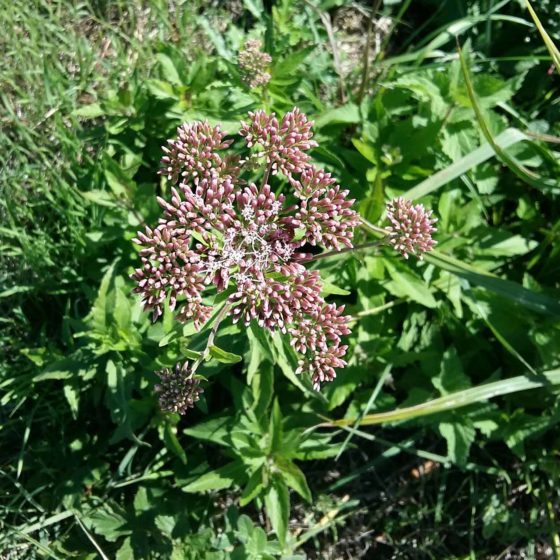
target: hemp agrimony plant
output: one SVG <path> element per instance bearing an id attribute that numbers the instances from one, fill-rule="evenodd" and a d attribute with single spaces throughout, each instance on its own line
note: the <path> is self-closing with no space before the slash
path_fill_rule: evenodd
<path id="1" fill-rule="evenodd" d="M 319 271 L 306 269 L 306 264 L 318 258 L 353 249 L 353 234 L 360 221 L 346 190 L 342 189 L 330 174 L 311 165 L 308 151 L 318 145 L 313 139 L 312 124 L 296 107 L 280 120 L 260 110 L 249 113 L 247 122 L 242 122 L 239 134 L 246 146 L 242 154 L 227 152 L 234 140 L 226 138 L 220 127 L 201 122 L 182 125 L 164 150 L 161 172 L 172 184 L 170 201 L 157 197 L 163 213 L 157 226 L 138 233 L 142 266 L 133 273 L 145 308 L 151 311 L 155 321 L 161 316 L 166 304 L 180 322 L 192 322 L 198 330 L 217 312 L 205 350 L 196 361 L 158 372 L 162 382 L 156 387 L 163 410 L 184 413 L 196 401 L 201 390 L 194 374 L 207 357 L 220 324 L 227 316 L 246 325 L 254 322 L 262 329 L 281 332 L 288 336 L 299 359 L 297 373 L 310 376 L 315 390 L 335 378 L 337 369 L 345 366 L 344 356 L 348 347 L 341 341 L 349 332 L 349 316 L 344 315 L 344 307 L 324 301 Z M 397 199 L 387 207 L 390 224 L 385 240 L 405 256 L 422 254 L 433 246 L 431 213 L 402 199 Z M 216 311 L 204 298 L 212 293 L 226 292 L 221 309 Z M 272 176 L 279 176 L 286 184 L 285 194 L 274 194 L 269 183 Z M 326 250 L 316 256 L 305 250 L 312 245 Z M 250 179 L 261 175 L 258 185 Z"/>

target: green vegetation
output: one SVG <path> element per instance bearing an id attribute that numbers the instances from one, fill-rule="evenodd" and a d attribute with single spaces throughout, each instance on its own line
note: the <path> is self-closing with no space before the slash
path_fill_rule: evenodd
<path id="1" fill-rule="evenodd" d="M 133 0 L 0 0 L 5 31 L 0 38 L 0 413 L 0 559 L 67 558 L 151 559 L 458 558 L 560 558 L 560 281 L 560 116 L 558 64 L 559 16 L 555 1 L 532 2 L 533 14 L 524 0 L 391 0 L 356 3 L 343 0 L 211 1 Z M 210 328 L 198 332 L 167 317 L 154 323 L 142 309 L 130 275 L 139 260 L 135 232 L 160 217 L 155 195 L 169 196 L 169 185 L 158 173 L 162 146 L 181 123 L 204 118 L 233 134 L 248 111 L 261 108 L 281 115 L 296 106 L 313 119 L 320 148 L 310 151 L 314 163 L 329 170 L 351 194 L 366 225 L 356 232 L 356 245 L 381 235 L 386 201 L 401 195 L 422 203 L 438 217 L 437 248 L 422 259 L 405 259 L 387 247 L 346 253 L 314 263 L 336 300 L 353 316 L 347 367 L 317 393 L 296 369 L 293 353 L 285 338 L 226 322 L 217 334 L 211 360 L 203 364 L 204 396 L 184 417 L 159 410 L 153 373 L 204 349 Z M 260 39 L 272 57 L 270 84 L 251 91 L 241 79 L 236 57 L 248 37 Z"/>

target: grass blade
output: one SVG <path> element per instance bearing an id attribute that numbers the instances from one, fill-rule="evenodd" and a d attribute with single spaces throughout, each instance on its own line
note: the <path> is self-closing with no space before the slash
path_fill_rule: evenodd
<path id="1" fill-rule="evenodd" d="M 554 192 L 558 191 L 558 187 L 557 183 L 549 181 L 539 176 L 528 169 L 521 164 L 512 156 L 507 153 L 496 141 L 492 134 L 482 110 L 478 102 L 470 74 L 466 59 L 461 48 L 459 46 L 459 56 L 464 79 L 468 95 L 478 123 L 485 138 L 496 154 L 499 159 L 516 175 L 525 182 L 541 190 L 545 187 Z"/>
<path id="2" fill-rule="evenodd" d="M 544 28 L 541 22 L 533 8 L 529 0 L 525 0 L 526 5 L 535 24 L 542 37 L 543 40 L 551 56 L 555 66 L 558 72 L 560 73 L 560 52 Z"/>
<path id="3" fill-rule="evenodd" d="M 452 256 L 433 250 L 423 256 L 425 261 L 465 279 L 472 283 L 480 286 L 517 303 L 537 313 L 553 316 L 560 316 L 560 302 L 546 295 L 529 290 L 513 281 L 503 279 L 485 270 L 463 262 Z M 378 239 L 386 234 L 385 230 L 368 222 L 362 218 L 362 225 Z"/>
<path id="4" fill-rule="evenodd" d="M 408 191 L 404 196 L 408 199 L 412 200 L 420 198 L 429 194 L 464 174 L 471 169 L 493 157 L 497 154 L 490 143 L 486 143 L 447 167 L 437 172 Z M 503 151 L 519 142 L 530 140 L 528 136 L 516 128 L 508 128 L 497 136 L 494 140 L 495 144 Z"/>
<path id="5" fill-rule="evenodd" d="M 538 313 L 553 316 L 560 316 L 560 302 L 544 294 L 534 292 L 512 281 L 503 279 L 487 271 L 465 263 L 449 255 L 436 251 L 432 251 L 424 257 L 427 262 L 463 278 L 474 284 L 478 285 L 508 299 L 512 300 L 521 305 Z"/>
<path id="6" fill-rule="evenodd" d="M 361 426 L 385 424 L 389 423 L 407 421 L 412 419 L 446 411 L 454 410 L 471 404 L 483 402 L 496 397 L 542 387 L 560 385 L 560 369 L 555 369 L 539 374 L 538 378 L 534 376 L 529 377 L 524 375 L 485 384 L 454 393 L 417 405 L 391 411 L 367 415 L 358 422 Z M 338 427 L 351 426 L 356 423 L 356 418 L 335 420 L 320 425 L 326 427 Z"/>

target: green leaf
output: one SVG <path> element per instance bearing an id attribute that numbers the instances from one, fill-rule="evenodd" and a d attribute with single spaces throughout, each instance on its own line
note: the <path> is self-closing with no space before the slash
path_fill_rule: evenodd
<path id="1" fill-rule="evenodd" d="M 222 363 L 231 364 L 238 363 L 242 361 L 242 357 L 238 355 L 224 350 L 214 345 L 209 347 L 210 356 Z"/>
<path id="2" fill-rule="evenodd" d="M 273 475 L 272 482 L 265 497 L 265 504 L 267 515 L 271 523 L 272 527 L 278 538 L 282 546 L 284 546 L 287 538 L 290 509 L 289 491 L 285 483 L 278 475 Z"/>
<path id="3" fill-rule="evenodd" d="M 409 298 L 416 302 L 429 308 L 435 308 L 437 303 L 431 292 L 422 279 L 412 272 L 412 270 L 399 261 L 392 261 L 385 258 L 384 263 L 393 281 L 384 283 L 385 288 L 394 295 L 398 297 Z"/>
<path id="4" fill-rule="evenodd" d="M 235 484 L 240 484 L 246 474 L 246 466 L 239 460 L 234 460 L 226 465 L 212 471 L 209 471 L 194 481 L 181 488 L 188 493 L 193 493 L 204 492 L 210 490 L 220 490 L 228 488 Z"/>
<path id="5" fill-rule="evenodd" d="M 158 61 L 162 70 L 163 77 L 169 82 L 177 85 L 181 85 L 182 83 L 179 73 L 172 59 L 167 55 L 163 53 L 158 53 L 157 56 Z"/>
<path id="6" fill-rule="evenodd" d="M 184 430 L 184 433 L 193 437 L 229 447 L 229 436 L 231 429 L 231 423 L 232 419 L 230 415 L 226 415 L 211 419 Z"/>
<path id="7" fill-rule="evenodd" d="M 471 445 L 474 441 L 475 437 L 475 430 L 469 419 L 464 418 L 461 423 L 455 422 L 451 423 L 447 422 L 443 422 L 439 424 L 439 430 L 441 434 L 447 441 L 449 459 L 456 464 L 463 465 L 466 463 Z"/>
<path id="8" fill-rule="evenodd" d="M 251 476 L 240 497 L 239 503 L 241 507 L 245 506 L 256 498 L 261 492 L 263 488 L 263 468 L 259 467 Z"/>
<path id="9" fill-rule="evenodd" d="M 534 292 L 514 282 L 503 279 L 487 271 L 461 261 L 451 256 L 437 251 L 433 251 L 423 256 L 426 261 L 480 286 L 515 302 L 533 311 L 546 315 L 560 316 L 560 302 L 544 294 Z"/>
<path id="10" fill-rule="evenodd" d="M 287 485 L 297 492 L 301 497 L 309 503 L 312 503 L 312 496 L 304 474 L 299 468 L 298 466 L 291 461 L 280 458 L 276 460 L 276 464 L 280 471 Z"/>
<path id="11" fill-rule="evenodd" d="M 72 385 L 68 383 L 65 383 L 64 388 L 64 394 L 67 401 L 70 407 L 71 412 L 74 419 L 77 419 L 78 412 L 79 406 L 79 393 L 77 389 Z"/>
<path id="12" fill-rule="evenodd" d="M 272 72 L 273 79 L 287 76 L 292 77 L 293 73 L 316 47 L 311 45 L 289 55 L 281 60 L 273 67 Z"/>
<path id="13" fill-rule="evenodd" d="M 82 197 L 91 202 L 100 206 L 111 207 L 115 207 L 118 205 L 113 194 L 106 191 L 93 189 L 89 191 L 81 192 Z"/>
<path id="14" fill-rule="evenodd" d="M 340 288 L 333 284 L 327 281 L 321 280 L 321 296 L 334 295 L 339 295 L 343 296 L 350 295 L 351 292 Z"/>
<path id="15" fill-rule="evenodd" d="M 170 422 L 166 422 L 164 426 L 160 428 L 163 433 L 163 440 L 166 447 L 169 450 L 179 458 L 183 464 L 187 464 L 187 457 L 185 452 L 179 441 L 179 440 L 176 434 L 178 429 Z"/>
<path id="16" fill-rule="evenodd" d="M 432 383 L 440 392 L 443 395 L 449 394 L 456 391 L 468 388 L 470 385 L 469 377 L 464 373 L 461 361 L 458 356 L 455 347 L 449 347 L 443 354 L 440 371 L 437 377 L 432 378 Z"/>
<path id="17" fill-rule="evenodd" d="M 86 105 L 79 108 L 72 112 L 72 115 L 79 117 L 93 119 L 104 115 L 105 113 L 104 109 L 97 103 L 91 103 L 93 104 Z"/>
<path id="18" fill-rule="evenodd" d="M 349 104 L 329 110 L 318 116 L 315 120 L 315 125 L 318 129 L 328 125 L 339 124 L 357 124 L 361 122 L 361 119 L 358 106 L 350 102 Z"/>
<path id="19" fill-rule="evenodd" d="M 317 398 L 318 394 L 314 391 L 312 391 L 302 383 L 301 379 L 295 372 L 296 367 L 295 360 L 292 364 L 290 361 L 288 352 L 291 348 L 285 349 L 284 340 L 277 332 L 272 335 L 275 353 L 275 358 L 274 363 L 279 366 L 283 374 L 296 386 L 307 395 Z"/>
<path id="20" fill-rule="evenodd" d="M 376 165 L 378 163 L 375 151 L 375 147 L 371 144 L 356 138 L 352 139 L 353 144 L 361 155 L 370 162 Z"/>
<path id="21" fill-rule="evenodd" d="M 280 409 L 278 399 L 275 399 L 270 416 L 268 433 L 269 439 L 269 453 L 274 454 L 272 453 L 280 452 L 282 448 L 283 439 L 282 418 Z"/>

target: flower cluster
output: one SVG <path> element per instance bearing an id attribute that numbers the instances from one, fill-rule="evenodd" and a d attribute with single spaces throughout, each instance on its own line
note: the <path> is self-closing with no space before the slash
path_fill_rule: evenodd
<path id="1" fill-rule="evenodd" d="M 438 230 L 432 226 L 437 222 L 437 218 L 432 218 L 432 210 L 426 210 L 422 204 L 413 205 L 411 201 L 398 197 L 387 204 L 387 217 L 391 225 L 386 227 L 388 243 L 406 259 L 410 255 L 415 255 L 421 260 L 423 253 L 430 251 L 437 242 L 431 236 Z"/>
<path id="2" fill-rule="evenodd" d="M 353 230 L 359 223 L 358 215 L 351 208 L 353 202 L 330 174 L 311 165 L 308 150 L 317 145 L 312 139 L 312 123 L 296 107 L 281 120 L 260 110 L 249 114 L 248 122 L 242 122 L 240 132 L 250 152 L 243 160 L 221 154 L 230 144 L 219 129 L 205 122 L 179 126 L 177 139 L 170 141 L 162 162 L 162 173 L 175 182 L 169 200 L 157 199 L 164 213 L 157 226 L 138 233 L 142 266 L 133 273 L 145 308 L 152 311 L 155 321 L 167 304 L 181 322 L 192 321 L 198 329 L 210 318 L 212 310 L 204 295 L 229 290 L 226 304 L 233 322 L 256 323 L 263 328 L 288 333 L 300 360 L 298 371 L 308 373 L 315 387 L 335 377 L 335 369 L 343 367 L 346 348 L 340 338 L 349 333 L 344 308 L 326 303 L 321 294 L 321 280 L 318 272 L 306 269 L 304 263 L 310 258 L 305 246 L 314 245 L 331 251 L 352 247 Z M 275 194 L 269 184 L 270 176 L 282 174 L 290 187 L 284 194 Z M 246 180 L 245 175 L 253 177 L 257 165 L 263 165 L 263 180 L 260 186 Z"/>
<path id="3" fill-rule="evenodd" d="M 271 76 L 268 70 L 269 66 L 272 61 L 271 56 L 267 53 L 262 51 L 262 42 L 256 39 L 250 39 L 245 42 L 244 50 L 240 51 L 238 58 L 238 63 L 242 80 L 252 89 L 266 85 L 270 80 Z"/>
<path id="4" fill-rule="evenodd" d="M 199 380 L 193 376 L 187 361 L 183 364 L 177 363 L 173 369 L 165 368 L 156 373 L 161 380 L 159 384 L 154 387 L 159 396 L 160 407 L 163 411 L 184 414 L 189 408 L 193 408 L 195 402 L 199 400 L 200 395 L 203 391 L 199 384 Z"/>

